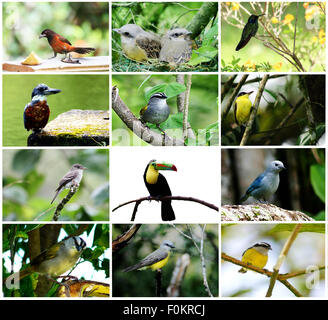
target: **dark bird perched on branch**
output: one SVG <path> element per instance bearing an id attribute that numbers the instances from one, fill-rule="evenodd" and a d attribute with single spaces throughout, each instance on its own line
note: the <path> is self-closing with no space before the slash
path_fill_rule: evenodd
<path id="1" fill-rule="evenodd" d="M 69 55 L 67 61 L 66 59 L 67 53 L 74 52 L 81 54 L 86 54 L 96 50 L 95 48 L 87 47 L 75 47 L 65 38 L 60 35 L 49 29 L 44 29 L 46 30 L 43 30 L 39 37 L 39 39 L 43 38 L 47 38 L 48 41 L 54 52 L 54 56 L 50 58 L 55 58 L 57 54 L 57 53 L 64 54 L 65 54 L 65 58 L 61 60 L 64 62 L 73 63 L 78 63 L 78 61 L 73 61 Z"/>
<path id="2" fill-rule="evenodd" d="M 24 126 L 27 131 L 31 130 L 34 132 L 38 132 L 42 130 L 47 124 L 49 118 L 50 112 L 49 106 L 47 104 L 47 100 L 46 96 L 59 93 L 62 90 L 50 88 L 45 84 L 40 84 L 34 88 L 32 92 L 32 101 L 25 106 L 24 112 L 23 117 L 24 115 Z"/>
<path id="3" fill-rule="evenodd" d="M 168 119 L 170 113 L 170 109 L 167 103 L 167 96 L 163 93 L 159 92 L 152 95 L 149 100 L 148 104 L 140 110 L 140 116 L 141 116 L 140 120 L 144 123 L 148 122 L 156 125 L 156 126 L 161 132 L 166 133 L 160 128 L 160 124 L 164 122 Z"/>
<path id="4" fill-rule="evenodd" d="M 174 164 L 162 163 L 156 162 L 156 160 L 151 160 L 148 164 L 145 170 L 143 178 L 146 186 L 151 196 L 155 197 L 172 196 L 171 191 L 166 179 L 163 175 L 158 172 L 160 170 L 167 170 L 178 171 Z M 171 200 L 165 200 L 161 202 L 161 215 L 163 221 L 170 221 L 175 220 L 175 215 L 173 209 L 171 205 Z"/>
<path id="5" fill-rule="evenodd" d="M 258 19 L 259 17 L 265 15 L 263 14 L 259 15 L 251 15 L 248 20 L 242 32 L 242 34 L 241 39 L 237 46 L 235 50 L 238 51 L 247 45 L 251 38 L 255 36 L 258 30 Z"/>

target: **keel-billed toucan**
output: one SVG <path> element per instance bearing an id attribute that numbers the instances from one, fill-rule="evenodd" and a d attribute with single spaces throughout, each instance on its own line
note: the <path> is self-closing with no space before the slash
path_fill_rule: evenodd
<path id="1" fill-rule="evenodd" d="M 147 188 L 151 196 L 155 197 L 172 196 L 171 191 L 166 179 L 163 175 L 159 173 L 159 170 L 168 170 L 177 171 L 177 168 L 172 164 L 161 162 L 156 162 L 156 160 L 151 160 L 147 165 L 144 174 L 144 181 Z M 173 209 L 171 205 L 171 200 L 165 200 L 161 202 L 161 213 L 163 221 L 168 221 L 175 220 L 175 215 Z"/>

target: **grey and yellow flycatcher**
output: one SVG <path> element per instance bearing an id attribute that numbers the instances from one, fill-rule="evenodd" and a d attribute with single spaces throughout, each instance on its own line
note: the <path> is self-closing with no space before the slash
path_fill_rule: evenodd
<path id="1" fill-rule="evenodd" d="M 253 91 L 249 91 L 251 92 L 240 92 L 237 97 L 234 104 L 234 115 L 235 121 L 238 125 L 242 125 L 246 123 L 248 121 L 250 114 L 252 106 L 252 103 L 250 99 L 249 100 L 249 95 L 253 93 Z"/>
<path id="2" fill-rule="evenodd" d="M 160 128 L 160 124 L 164 122 L 168 119 L 170 113 L 170 109 L 166 101 L 167 97 L 164 93 L 159 92 L 152 95 L 149 100 L 147 106 L 143 107 L 140 111 L 140 120 L 145 123 L 148 122 L 156 125 L 159 130 L 163 132 L 164 131 Z"/>
<path id="3" fill-rule="evenodd" d="M 191 32 L 183 28 L 177 28 L 169 30 L 162 38 L 161 43 L 161 49 L 159 57 L 160 61 L 166 62 L 173 66 L 179 65 L 186 62 L 190 60 L 192 52 L 192 42 L 190 38 Z"/>
<path id="4" fill-rule="evenodd" d="M 64 189 L 68 189 L 72 187 L 73 186 L 79 186 L 83 176 L 83 170 L 87 169 L 87 168 L 80 164 L 74 164 L 65 176 L 60 180 L 59 185 L 57 189 L 53 199 L 52 198 L 51 204 L 52 204 L 60 192 L 64 190 Z"/>
<path id="5" fill-rule="evenodd" d="M 260 242 L 255 244 L 251 247 L 244 251 L 241 261 L 259 268 L 264 268 L 267 263 L 268 259 L 268 250 L 272 250 L 271 245 L 265 242 Z M 247 273 L 247 269 L 243 267 L 238 271 L 242 273 Z"/>
<path id="6" fill-rule="evenodd" d="M 123 272 L 129 272 L 135 270 L 142 270 L 150 268 L 150 269 L 154 271 L 160 269 L 162 269 L 167 263 L 169 259 L 171 251 L 175 247 L 172 241 L 168 240 L 164 240 L 159 248 L 147 256 L 138 263 L 124 269 Z"/>
<path id="7" fill-rule="evenodd" d="M 160 39 L 156 34 L 149 32 L 144 31 L 141 27 L 135 24 L 126 24 L 120 28 L 112 30 L 120 34 L 121 40 L 121 44 L 124 54 L 130 59 L 135 60 L 141 62 L 146 61 L 149 59 L 158 59 L 161 48 L 161 43 Z"/>

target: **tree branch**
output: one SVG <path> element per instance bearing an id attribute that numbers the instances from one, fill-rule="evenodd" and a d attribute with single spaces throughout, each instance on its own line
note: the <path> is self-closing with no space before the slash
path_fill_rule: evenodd
<path id="1" fill-rule="evenodd" d="M 262 81 L 260 82 L 258 90 L 254 104 L 253 108 L 252 108 L 250 116 L 248 121 L 246 127 L 244 134 L 240 143 L 240 146 L 244 146 L 246 143 L 251 132 L 253 125 L 257 112 L 260 102 L 265 86 L 269 78 L 269 75 L 267 74 L 266 73 L 263 77 Z"/>
<path id="2" fill-rule="evenodd" d="M 77 191 L 78 190 L 78 186 L 75 185 L 70 188 L 68 193 L 65 198 L 62 199 L 62 200 L 57 206 L 53 216 L 53 221 L 58 221 L 59 217 L 60 217 L 60 213 L 65 206 Z"/>
<path id="3" fill-rule="evenodd" d="M 271 276 L 269 287 L 266 294 L 266 297 L 271 297 L 276 281 L 278 277 L 280 268 L 284 261 L 288 253 L 290 248 L 295 240 L 302 226 L 302 224 L 297 224 L 294 229 L 293 231 L 287 240 L 281 252 L 275 265 L 273 269 L 274 271 L 272 275 Z"/>
<path id="4" fill-rule="evenodd" d="M 195 202 L 208 207 L 213 210 L 218 211 L 218 207 L 213 204 L 204 201 L 196 198 L 191 197 L 177 196 L 173 196 L 155 197 L 147 196 L 149 197 L 144 197 L 137 199 L 128 201 L 115 207 L 112 211 L 113 212 L 120 208 L 124 206 L 132 203 L 136 203 L 134 209 L 131 219 L 131 221 L 134 221 L 137 210 L 138 207 L 141 202 L 154 200 L 156 201 L 175 200 L 190 201 Z"/>
<path id="5" fill-rule="evenodd" d="M 112 107 L 115 112 L 129 129 L 140 138 L 146 142 L 154 146 L 184 146 L 183 140 L 168 136 L 167 134 L 158 133 L 151 130 L 138 119 L 134 115 L 121 99 L 119 95 L 119 90 L 115 85 L 112 89 Z"/>

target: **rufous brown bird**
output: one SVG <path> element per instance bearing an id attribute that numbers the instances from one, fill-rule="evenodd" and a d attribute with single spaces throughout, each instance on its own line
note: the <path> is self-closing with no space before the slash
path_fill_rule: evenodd
<path id="1" fill-rule="evenodd" d="M 65 54 L 65 56 L 61 61 L 69 63 L 79 63 L 77 59 L 77 61 L 72 60 L 69 53 L 71 52 L 75 52 L 80 54 L 84 54 L 92 52 L 96 50 L 95 48 L 87 47 L 74 47 L 67 39 L 53 31 L 49 29 L 44 29 L 46 30 L 43 30 L 39 37 L 39 39 L 43 38 L 47 38 L 48 41 L 54 52 L 54 56 L 50 58 L 55 58 L 57 54 L 57 53 L 64 54 Z M 68 53 L 68 60 L 66 57 Z"/>

